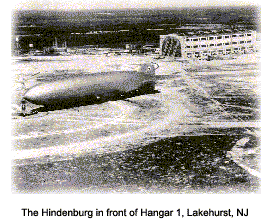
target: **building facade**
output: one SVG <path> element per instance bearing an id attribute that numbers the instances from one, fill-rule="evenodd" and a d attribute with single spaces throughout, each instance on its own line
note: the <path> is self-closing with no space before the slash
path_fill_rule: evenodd
<path id="1" fill-rule="evenodd" d="M 240 53 L 249 53 L 255 51 L 257 33 L 254 31 L 248 31 L 246 32 L 236 33 L 214 34 L 209 34 L 201 36 L 184 36 L 176 34 L 164 35 L 160 35 L 160 51 L 161 55 L 165 56 L 169 56 L 180 57 L 185 59 L 192 58 L 206 58 L 209 56 L 215 56 L 231 54 Z"/>

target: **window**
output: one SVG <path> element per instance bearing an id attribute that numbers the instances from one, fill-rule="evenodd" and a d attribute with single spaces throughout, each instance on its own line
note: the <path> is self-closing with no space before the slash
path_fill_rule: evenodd
<path id="1" fill-rule="evenodd" d="M 209 40 L 213 40 L 215 38 L 213 37 L 209 37 Z"/>
<path id="2" fill-rule="evenodd" d="M 229 45 L 231 43 L 227 42 L 226 41 L 225 45 Z"/>
<path id="3" fill-rule="evenodd" d="M 222 46 L 222 43 L 218 43 L 217 46 Z"/>
<path id="4" fill-rule="evenodd" d="M 202 37 L 201 40 L 207 40 L 207 38 L 206 37 Z"/>
<path id="5" fill-rule="evenodd" d="M 193 46 L 193 48 L 198 48 L 198 45 L 194 45 L 196 46 Z"/>
<path id="6" fill-rule="evenodd" d="M 250 40 L 248 41 L 247 42 L 247 43 L 251 43 L 251 40 Z"/>
<path id="7" fill-rule="evenodd" d="M 198 38 L 194 38 L 193 41 L 198 41 Z"/>
<path id="8" fill-rule="evenodd" d="M 238 35 L 237 34 L 233 34 L 232 37 L 238 37 Z"/>
<path id="9" fill-rule="evenodd" d="M 214 44 L 210 44 L 210 46 L 214 46 Z"/>
<path id="10" fill-rule="evenodd" d="M 246 41 L 240 41 L 240 44 L 242 44 Z"/>
<path id="11" fill-rule="evenodd" d="M 240 34 L 239 37 L 244 37 L 244 34 Z"/>
<path id="12" fill-rule="evenodd" d="M 222 39 L 222 36 L 218 36 L 217 39 Z"/>
<path id="13" fill-rule="evenodd" d="M 201 47 L 207 47 L 207 45 L 201 45 Z"/>
<path id="14" fill-rule="evenodd" d="M 232 50 L 230 49 L 226 49 L 227 52 L 230 52 Z"/>
<path id="15" fill-rule="evenodd" d="M 189 38 L 187 38 L 186 41 L 191 41 L 191 39 Z"/>
<path id="16" fill-rule="evenodd" d="M 229 36 L 224 36 L 225 39 L 229 38 Z"/>
<path id="17" fill-rule="evenodd" d="M 247 34 L 247 36 L 251 36 L 251 34 Z"/>
<path id="18" fill-rule="evenodd" d="M 191 48 L 191 46 L 186 46 L 186 48 Z"/>
<path id="19" fill-rule="evenodd" d="M 237 42 L 232 42 L 232 44 L 237 44 Z"/>

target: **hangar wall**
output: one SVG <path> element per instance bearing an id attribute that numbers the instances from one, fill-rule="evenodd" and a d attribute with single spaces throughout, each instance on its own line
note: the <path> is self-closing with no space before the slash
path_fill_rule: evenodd
<path id="1" fill-rule="evenodd" d="M 190 58 L 207 58 L 207 56 L 225 55 L 229 54 L 242 53 L 249 53 L 255 51 L 256 42 L 256 38 L 257 34 L 256 31 L 248 31 L 246 32 L 235 33 L 215 34 L 211 34 L 200 36 L 193 35 L 189 36 L 175 34 L 163 35 L 160 36 L 160 51 L 161 55 L 166 56 L 180 57 L 185 59 Z"/>

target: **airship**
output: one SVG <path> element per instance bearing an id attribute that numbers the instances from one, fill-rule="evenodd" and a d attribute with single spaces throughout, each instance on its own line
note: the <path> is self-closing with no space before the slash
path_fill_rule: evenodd
<path id="1" fill-rule="evenodd" d="M 56 107 L 63 107 L 71 105 L 80 104 L 83 102 L 89 102 L 94 100 L 116 96 L 120 96 L 124 97 L 131 96 L 130 94 L 134 92 L 145 93 L 151 92 L 155 90 L 155 70 L 159 67 L 158 64 L 152 63 L 146 63 L 139 65 L 139 69 L 135 70 L 115 71 L 88 73 L 69 73 L 61 75 L 57 75 L 53 77 L 41 79 L 39 84 L 35 85 L 27 90 L 23 96 L 22 105 L 22 109 L 24 106 L 24 102 L 27 101 L 37 105 L 42 105 L 47 108 Z"/>

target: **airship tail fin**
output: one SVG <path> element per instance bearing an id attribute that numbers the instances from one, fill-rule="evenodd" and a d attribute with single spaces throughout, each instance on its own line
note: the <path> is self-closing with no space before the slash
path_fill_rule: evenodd
<path id="1" fill-rule="evenodd" d="M 141 65 L 139 71 L 137 72 L 141 72 L 151 74 L 155 74 L 155 70 L 159 67 L 159 65 L 155 63 L 146 63 Z"/>

